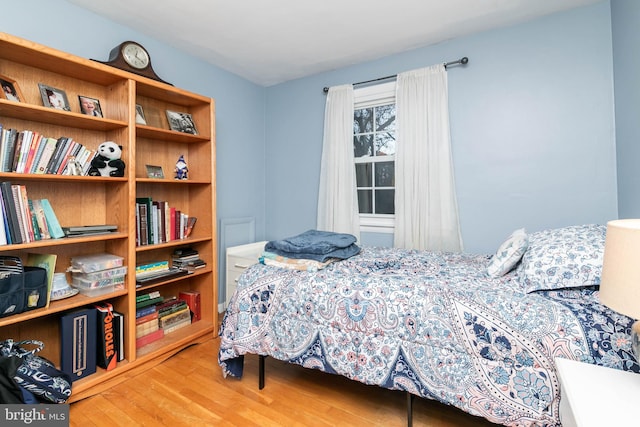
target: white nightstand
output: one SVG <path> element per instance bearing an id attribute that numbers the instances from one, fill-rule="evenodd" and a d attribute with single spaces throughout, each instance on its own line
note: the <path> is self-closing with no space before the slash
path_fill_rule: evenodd
<path id="1" fill-rule="evenodd" d="M 263 241 L 254 243 L 231 247 L 226 248 L 226 268 L 225 309 L 227 308 L 231 298 L 236 289 L 238 277 L 250 266 L 258 262 L 260 257 L 264 251 L 264 247 L 267 241 Z"/>
<path id="2" fill-rule="evenodd" d="M 555 358 L 561 387 L 560 417 L 563 427 L 582 427 L 625 426 L 640 425 L 640 417 L 636 411 L 640 396 L 640 374 L 608 368 L 561 358 Z"/>

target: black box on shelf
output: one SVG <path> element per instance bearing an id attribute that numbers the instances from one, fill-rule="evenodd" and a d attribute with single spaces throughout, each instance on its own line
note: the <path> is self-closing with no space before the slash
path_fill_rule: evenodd
<path id="1" fill-rule="evenodd" d="M 4 317 L 24 312 L 30 310 L 45 307 L 47 303 L 48 295 L 47 273 L 45 269 L 40 267 L 24 267 L 24 273 L 11 273 L 0 279 L 0 317 Z"/>

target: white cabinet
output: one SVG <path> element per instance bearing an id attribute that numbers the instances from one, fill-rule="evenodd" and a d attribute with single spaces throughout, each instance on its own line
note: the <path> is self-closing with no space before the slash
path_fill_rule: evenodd
<path id="1" fill-rule="evenodd" d="M 563 427 L 582 427 L 625 426 L 638 425 L 639 421 L 636 406 L 640 396 L 640 374 L 559 358 L 555 358 L 561 387 L 560 417 Z"/>
<path id="2" fill-rule="evenodd" d="M 249 267 L 254 264 L 259 262 L 260 257 L 264 251 L 264 248 L 267 241 L 263 241 L 237 246 L 226 248 L 226 271 L 225 310 L 228 306 L 231 298 L 236 288 L 239 276 Z"/>

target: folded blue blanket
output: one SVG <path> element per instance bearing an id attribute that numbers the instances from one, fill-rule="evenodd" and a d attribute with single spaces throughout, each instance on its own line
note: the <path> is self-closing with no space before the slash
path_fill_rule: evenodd
<path id="1" fill-rule="evenodd" d="M 265 246 L 265 251 L 271 252 L 291 258 L 304 259 L 310 259 L 323 262 L 331 258 L 346 259 L 360 252 L 360 247 L 355 244 L 357 238 L 350 234 L 330 232 L 317 230 L 309 230 L 301 234 L 280 240 L 269 241 Z"/>

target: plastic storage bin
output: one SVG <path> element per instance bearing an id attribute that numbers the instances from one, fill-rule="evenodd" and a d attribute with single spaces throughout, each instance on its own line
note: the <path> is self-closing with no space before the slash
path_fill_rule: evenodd
<path id="1" fill-rule="evenodd" d="M 115 291 L 115 290 L 124 288 L 124 276 L 120 276 L 99 280 L 100 285 L 95 287 L 96 281 L 89 281 L 73 277 L 72 286 L 80 291 L 83 295 L 91 297 L 106 294 Z"/>
<path id="2" fill-rule="evenodd" d="M 124 258 L 111 254 L 103 253 L 101 254 L 96 254 L 84 256 L 73 257 L 71 260 L 71 270 L 76 272 L 87 273 L 91 273 L 123 266 L 124 262 Z"/>

